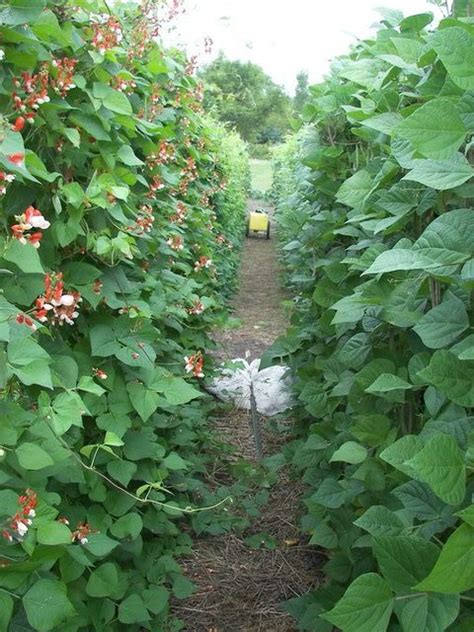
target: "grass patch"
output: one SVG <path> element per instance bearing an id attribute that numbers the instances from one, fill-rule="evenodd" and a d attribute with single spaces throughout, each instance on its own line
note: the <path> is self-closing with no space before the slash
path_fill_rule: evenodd
<path id="1" fill-rule="evenodd" d="M 271 187 L 273 178 L 271 162 L 270 160 L 250 159 L 251 183 L 252 190 L 266 193 Z"/>

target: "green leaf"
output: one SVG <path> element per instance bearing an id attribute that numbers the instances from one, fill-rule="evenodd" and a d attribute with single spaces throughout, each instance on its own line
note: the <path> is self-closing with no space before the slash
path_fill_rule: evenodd
<path id="1" fill-rule="evenodd" d="M 431 571 L 439 554 L 439 550 L 437 546 L 421 538 L 412 535 L 408 536 L 400 535 L 396 536 L 380 536 L 374 538 L 374 552 L 378 562 L 380 570 L 395 592 L 407 592 Z"/>
<path id="2" fill-rule="evenodd" d="M 33 443 L 25 442 L 20 445 L 16 451 L 16 455 L 20 464 L 24 469 L 31 470 L 39 470 L 49 466 L 53 465 L 53 461 L 49 454 L 42 448 L 38 445 Z"/>
<path id="3" fill-rule="evenodd" d="M 380 455 L 381 459 L 412 478 L 416 476 L 416 472 L 407 462 L 422 449 L 423 445 L 421 438 L 416 435 L 405 435 L 398 440 L 387 447 Z"/>
<path id="4" fill-rule="evenodd" d="M 160 614 L 167 608 L 169 600 L 169 592 L 165 588 L 161 586 L 157 586 L 146 590 L 143 593 L 143 598 L 146 606 L 149 611 L 156 615 Z"/>
<path id="5" fill-rule="evenodd" d="M 410 594 L 408 599 L 400 600 L 396 605 L 395 610 L 404 632 L 410 632 L 416 630 L 423 630 L 423 632 L 444 632 L 455 620 L 459 612 L 460 599 L 458 595 L 449 595 L 431 594 L 421 594 L 414 596 Z"/>
<path id="6" fill-rule="evenodd" d="M 88 542 L 86 548 L 94 555 L 98 557 L 103 557 L 110 554 L 112 550 L 116 548 L 120 543 L 110 538 L 103 533 L 96 533 L 88 536 Z"/>
<path id="7" fill-rule="evenodd" d="M 118 618 L 120 622 L 125 624 L 142 623 L 150 620 L 150 617 L 146 608 L 143 599 L 136 593 L 130 595 L 120 603 L 118 611 Z"/>
<path id="8" fill-rule="evenodd" d="M 53 629 L 75 614 L 74 607 L 67 597 L 67 590 L 66 585 L 58 581 L 50 579 L 39 579 L 24 595 L 22 600 L 26 613 L 29 624 L 39 632 L 47 632 Z"/>
<path id="9" fill-rule="evenodd" d="M 445 350 L 438 350 L 433 354 L 430 364 L 425 368 L 418 372 L 418 375 L 436 388 L 454 402 L 461 406 L 474 407 L 474 362 L 460 360 L 452 353 Z"/>
<path id="10" fill-rule="evenodd" d="M 80 145 L 80 135 L 77 129 L 73 128 L 64 128 L 63 132 L 64 134 L 68 139 L 74 147 L 78 148 Z"/>
<path id="11" fill-rule="evenodd" d="M 117 159 L 128 166 L 139 166 L 145 164 L 139 159 L 138 159 L 133 150 L 129 145 L 121 146 L 116 155 Z"/>
<path id="12" fill-rule="evenodd" d="M 413 160 L 410 166 L 411 170 L 403 178 L 403 180 L 411 180 L 433 188 L 437 190 L 449 190 L 462 184 L 474 176 L 474 170 L 464 156 L 460 153 L 456 153 L 448 159 L 444 160 Z"/>
<path id="13" fill-rule="evenodd" d="M 394 374 L 387 373 L 383 373 L 371 384 L 365 390 L 365 392 L 373 393 L 394 391 L 411 389 L 413 387 L 410 383 Z"/>
<path id="14" fill-rule="evenodd" d="M 373 180 L 369 173 L 365 170 L 360 170 L 350 177 L 342 184 L 337 193 L 336 199 L 340 202 L 354 208 L 361 205 L 373 187 Z"/>
<path id="15" fill-rule="evenodd" d="M 138 382 L 131 382 L 127 384 L 127 390 L 134 408 L 138 413 L 143 421 L 145 421 L 154 413 L 158 406 L 160 398 L 155 392 L 147 388 L 142 384 Z"/>
<path id="16" fill-rule="evenodd" d="M 415 149 L 425 157 L 435 160 L 442 160 L 449 159 L 460 147 L 464 141 L 467 131 L 454 102 L 447 98 L 437 98 L 426 103 L 417 109 L 396 128 L 398 135 L 410 141 Z"/>
<path id="17" fill-rule="evenodd" d="M 8 632 L 9 628 L 9 624 L 13 613 L 13 609 L 14 605 L 13 598 L 8 594 L 4 592 L 0 592 L 0 632 Z"/>
<path id="18" fill-rule="evenodd" d="M 137 465 L 134 463 L 120 459 L 122 460 L 112 461 L 107 464 L 107 470 L 110 475 L 119 482 L 126 487 L 137 470 Z"/>
<path id="19" fill-rule="evenodd" d="M 438 349 L 449 345 L 463 332 L 469 327 L 469 318 L 463 302 L 453 294 L 448 292 L 441 304 L 434 307 L 423 316 L 413 329 L 418 334 L 425 345 L 432 349 Z"/>
<path id="20" fill-rule="evenodd" d="M 188 469 L 189 465 L 188 462 L 183 459 L 175 452 L 170 452 L 163 460 L 163 466 L 171 470 L 179 470 Z"/>
<path id="21" fill-rule="evenodd" d="M 352 464 L 358 464 L 363 462 L 367 457 L 367 449 L 363 446 L 353 441 L 348 441 L 339 447 L 333 454 L 329 460 L 330 463 L 340 461 Z"/>
<path id="22" fill-rule="evenodd" d="M 44 274 L 44 270 L 37 249 L 30 244 L 22 244 L 16 239 L 12 239 L 9 243 L 5 251 L 1 257 L 5 260 L 15 264 L 22 272 L 29 273 L 39 273 Z"/>
<path id="23" fill-rule="evenodd" d="M 132 115 L 133 113 L 132 107 L 130 102 L 128 98 L 125 94 L 121 92 L 116 90 L 110 89 L 103 100 L 103 105 L 110 110 L 116 113 L 127 115 Z"/>
<path id="24" fill-rule="evenodd" d="M 474 504 L 471 504 L 470 506 L 463 510 L 459 511 L 456 515 L 460 517 L 463 521 L 467 522 L 470 526 L 474 527 Z"/>
<path id="25" fill-rule="evenodd" d="M 381 253 L 367 270 L 362 275 L 377 274 L 381 274 L 389 272 L 408 270 L 424 270 L 428 272 L 440 273 L 448 266 L 456 266 L 464 262 L 469 256 L 462 253 L 438 248 L 439 249 L 429 248 L 408 250 L 408 249 L 397 248 Z"/>
<path id="26" fill-rule="evenodd" d="M 465 90 L 474 90 L 474 76 L 472 72 L 472 68 L 471 61 L 474 57 L 474 36 L 467 30 L 460 27 L 454 26 L 452 27 L 439 30 L 430 37 L 430 43 L 435 50 L 445 67 L 449 75 L 455 84 Z"/>
<path id="27" fill-rule="evenodd" d="M 404 530 L 405 525 L 395 513 L 383 505 L 373 505 L 367 509 L 363 515 L 354 522 L 355 525 L 363 529 L 374 536 L 398 535 Z"/>
<path id="28" fill-rule="evenodd" d="M 466 481 L 464 458 L 454 438 L 450 435 L 440 434 L 429 439 L 424 448 L 408 461 L 407 465 L 413 469 L 421 480 L 428 484 L 435 494 L 448 504 L 456 505 L 461 503 L 464 498 Z"/>
<path id="29" fill-rule="evenodd" d="M 129 513 L 120 517 L 110 528 L 111 534 L 120 539 L 127 538 L 131 538 L 133 541 L 141 533 L 143 526 L 142 520 L 139 514 L 135 513 Z"/>
<path id="30" fill-rule="evenodd" d="M 415 587 L 416 590 L 425 590 L 451 594 L 471 590 L 474 586 L 474 527 L 464 523 L 448 538 L 434 567 L 428 576 Z"/>
<path id="31" fill-rule="evenodd" d="M 426 252 L 430 249 L 437 253 L 440 249 L 445 249 L 449 251 L 456 251 L 471 256 L 474 248 L 474 217 L 471 209 L 455 209 L 439 216 L 430 223 L 414 244 L 414 248 L 421 252 Z"/>
<path id="32" fill-rule="evenodd" d="M 27 24 L 36 20 L 40 15 L 46 4 L 46 0 L 9 0 L 8 6 L 0 10 L 0 24 L 15 26 Z"/>
<path id="33" fill-rule="evenodd" d="M 51 546 L 71 543 L 71 531 L 66 525 L 55 521 L 40 523 L 37 529 L 37 539 L 40 544 L 49 545 Z"/>
<path id="34" fill-rule="evenodd" d="M 322 481 L 317 490 L 310 498 L 310 499 L 327 508 L 336 509 L 342 506 L 346 499 L 346 493 L 343 487 L 339 483 L 338 481 L 333 478 L 327 478 Z"/>
<path id="35" fill-rule="evenodd" d="M 112 563 L 108 562 L 96 568 L 91 574 L 87 582 L 85 589 L 86 593 L 91 597 L 100 598 L 107 597 L 113 594 L 117 588 L 119 580 L 116 566 Z"/>
<path id="36" fill-rule="evenodd" d="M 392 612 L 394 603 L 391 589 L 386 581 L 376 573 L 367 573 L 355 579 L 333 609 L 321 616 L 345 632 L 386 632 Z"/>
<path id="37" fill-rule="evenodd" d="M 77 113 L 70 115 L 69 120 L 80 127 L 97 140 L 102 141 L 111 141 L 110 136 L 108 135 L 98 117 L 86 114 Z"/>

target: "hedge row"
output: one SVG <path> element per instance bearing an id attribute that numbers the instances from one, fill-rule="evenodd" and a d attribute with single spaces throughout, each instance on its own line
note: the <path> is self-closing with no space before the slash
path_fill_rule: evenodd
<path id="1" fill-rule="evenodd" d="M 386 11 L 377 37 L 358 43 L 347 56 L 337 59 L 326 82 L 313 87 L 305 110 L 306 126 L 276 157 L 276 180 L 282 250 L 290 290 L 295 298 L 291 331 L 274 346 L 272 353 L 291 364 L 297 377 L 299 439 L 290 445 L 285 454 L 308 487 L 303 525 L 314 546 L 323 548 L 329 558 L 324 568 L 329 583 L 288 605 L 301 630 L 359 632 L 441 632 L 446 629 L 467 632 L 474 628 L 474 451 L 474 347 L 472 297 L 474 274 L 473 147 L 474 115 L 474 28 L 467 3 L 455 2 L 454 14 L 433 27 L 431 13 L 404 18 L 395 11 Z"/>
<path id="2" fill-rule="evenodd" d="M 183 530 L 182 517 L 191 513 L 194 527 L 205 531 L 209 523 L 195 512 L 214 499 L 201 480 L 208 458 L 203 446 L 212 441 L 205 420 L 211 404 L 197 386 L 197 379 L 208 372 L 209 329 L 223 319 L 225 299 L 232 287 L 243 228 L 248 169 L 246 151 L 240 139 L 215 126 L 201 114 L 201 89 L 192 76 L 193 68 L 179 51 L 165 51 L 155 38 L 167 9 L 160 3 L 123 5 L 112 14 L 106 2 L 37 0 L 12 0 L 0 8 L 1 41 L 0 135 L 0 202 L 2 229 L 0 239 L 0 630 L 178 630 L 181 624 L 168 618 L 170 594 L 183 599 L 192 589 L 173 556 L 190 550 L 189 525 Z"/>

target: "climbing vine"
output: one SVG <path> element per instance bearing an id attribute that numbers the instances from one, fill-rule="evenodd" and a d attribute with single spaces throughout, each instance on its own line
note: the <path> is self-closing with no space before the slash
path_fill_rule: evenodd
<path id="1" fill-rule="evenodd" d="M 205 444 L 213 443 L 204 419 L 211 406 L 197 383 L 210 369 L 208 329 L 224 318 L 223 306 L 233 284 L 238 249 L 243 233 L 245 191 L 248 179 L 246 151 L 241 141 L 206 119 L 201 112 L 202 89 L 193 77 L 193 65 L 178 51 L 165 51 L 157 39 L 162 21 L 178 10 L 178 2 L 117 5 L 113 12 L 107 2 L 40 0 L 13 0 L 0 6 L 0 218 L 0 628 L 41 630 L 181 629 L 168 615 L 170 595 L 182 599 L 193 589 L 173 557 L 190 549 L 190 529 L 181 530 L 181 519 L 189 514 L 196 529 L 206 530 L 208 521 L 196 518 L 209 506 L 220 505 L 223 499 L 207 490 L 200 477 L 206 467 Z"/>
<path id="2" fill-rule="evenodd" d="M 474 55 L 474 33 L 467 3 L 455 2 L 453 15 L 433 27 L 431 13 L 404 18 L 394 11 L 386 11 L 376 38 L 356 44 L 350 54 L 337 60 L 327 81 L 311 88 L 311 98 L 303 110 L 307 126 L 275 158 L 282 253 L 295 305 L 290 332 L 273 346 L 272 355 L 282 357 L 295 369 L 300 438 L 288 447 L 285 455 L 308 486 L 302 525 L 312 544 L 327 551 L 327 585 L 287 604 L 302 630 L 355 632 L 472 630 L 474 623 L 473 417 L 474 395 L 472 308 L 474 225 L 472 148 L 474 75 L 469 60 Z"/>

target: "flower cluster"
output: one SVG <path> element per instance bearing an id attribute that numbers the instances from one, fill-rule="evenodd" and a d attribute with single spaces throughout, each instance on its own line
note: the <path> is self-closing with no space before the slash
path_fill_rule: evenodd
<path id="1" fill-rule="evenodd" d="M 184 247 L 183 238 L 179 236 L 175 235 L 174 235 L 167 240 L 167 244 L 168 244 L 170 248 L 176 251 L 180 251 L 184 249 Z"/>
<path id="2" fill-rule="evenodd" d="M 7 528 L 3 529 L 2 534 L 5 539 L 10 542 L 23 539 L 32 523 L 32 518 L 36 516 L 37 496 L 33 490 L 27 489 L 23 495 L 19 497 L 18 502 L 21 509 L 10 518 Z"/>
<path id="3" fill-rule="evenodd" d="M 166 164 L 172 161 L 175 157 L 175 148 L 173 144 L 166 141 L 162 141 L 159 146 L 158 153 L 153 153 L 148 156 L 147 157 L 146 161 L 148 169 L 153 169 L 163 164 Z"/>
<path id="4" fill-rule="evenodd" d="M 187 212 L 187 210 L 183 202 L 179 201 L 178 200 L 176 209 L 176 213 L 171 216 L 170 215 L 170 220 L 172 223 L 183 224 L 186 218 Z"/>
<path id="5" fill-rule="evenodd" d="M 184 358 L 185 362 L 185 369 L 186 373 L 192 373 L 194 377 L 200 378 L 204 377 L 203 369 L 204 365 L 204 360 L 201 352 L 199 351 L 191 356 L 187 356 Z"/>
<path id="6" fill-rule="evenodd" d="M 6 185 L 14 181 L 15 179 L 15 175 L 11 174 L 6 174 L 5 172 L 1 171 L 0 172 L 0 195 L 4 195 L 5 194 L 7 190 Z"/>
<path id="7" fill-rule="evenodd" d="M 32 206 L 29 206 L 23 214 L 14 216 L 18 223 L 11 226 L 11 230 L 13 238 L 17 239 L 20 243 L 25 244 L 29 243 L 36 248 L 40 247 L 40 242 L 43 236 L 42 231 L 28 232 L 34 229 L 40 229 L 44 230 L 50 227 L 50 222 L 46 220 L 40 211 Z"/>
<path id="8" fill-rule="evenodd" d="M 100 295 L 103 287 L 103 285 L 102 281 L 98 280 L 96 280 L 93 285 L 92 290 L 94 294 L 99 295 Z"/>
<path id="9" fill-rule="evenodd" d="M 52 65 L 56 69 L 55 76 L 50 79 L 51 85 L 54 91 L 64 97 L 67 93 L 67 92 L 76 87 L 76 86 L 73 80 L 74 71 L 78 61 L 77 59 L 67 58 L 63 58 L 61 59 L 56 59 L 52 61 Z"/>
<path id="10" fill-rule="evenodd" d="M 196 261 L 194 265 L 194 269 L 196 272 L 201 270 L 202 269 L 207 269 L 211 267 L 212 265 L 212 261 L 209 257 L 205 256 L 200 256 L 198 260 L 199 261 Z"/>
<path id="11" fill-rule="evenodd" d="M 159 176 L 154 176 L 152 179 L 151 183 L 149 185 L 149 191 L 146 196 L 150 199 L 153 199 L 158 191 L 163 190 L 166 186 L 162 180 Z"/>
<path id="12" fill-rule="evenodd" d="M 85 546 L 88 542 L 88 536 L 91 534 L 98 533 L 97 530 L 92 529 L 88 523 L 79 523 L 76 528 L 72 533 L 72 543 L 78 543 Z"/>
<path id="13" fill-rule="evenodd" d="M 94 376 L 98 378 L 103 380 L 107 379 L 108 376 L 106 372 L 99 368 L 92 368 Z"/>
<path id="14" fill-rule="evenodd" d="M 41 322 L 62 325 L 66 323 L 73 326 L 75 320 L 79 315 L 79 304 L 82 300 L 80 293 L 75 291 L 64 292 L 64 285 L 61 272 L 56 274 L 46 274 L 45 279 L 45 290 L 44 294 L 36 299 L 34 317 Z"/>
<path id="15" fill-rule="evenodd" d="M 186 311 L 190 314 L 195 315 L 199 315 L 204 312 L 205 308 L 204 304 L 199 300 L 195 300 L 192 306 L 187 308 Z"/>
<path id="16" fill-rule="evenodd" d="M 95 16 L 96 21 L 92 23 L 93 34 L 92 45 L 102 54 L 111 49 L 119 45 L 123 38 L 122 28 L 118 20 L 112 16 L 101 15 Z"/>
<path id="17" fill-rule="evenodd" d="M 136 234 L 141 235 L 151 232 L 155 218 L 153 214 L 153 208 L 149 205 L 142 205 L 135 221 L 135 223 L 130 230 L 134 231 Z"/>
<path id="18" fill-rule="evenodd" d="M 33 74 L 26 72 L 21 73 L 21 78 L 17 77 L 14 80 L 15 87 L 19 90 L 21 89 L 25 94 L 23 98 L 18 95 L 16 91 L 12 93 L 13 100 L 15 109 L 25 112 L 30 111 L 28 118 L 32 119 L 36 110 L 38 110 L 41 105 L 50 101 L 48 94 L 49 76 L 48 67 L 44 64 L 37 74 Z"/>
<path id="19" fill-rule="evenodd" d="M 132 79 L 126 79 L 119 77 L 114 77 L 112 80 L 112 86 L 119 91 L 126 93 L 132 93 L 137 86 L 136 82 Z"/>

